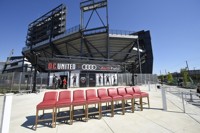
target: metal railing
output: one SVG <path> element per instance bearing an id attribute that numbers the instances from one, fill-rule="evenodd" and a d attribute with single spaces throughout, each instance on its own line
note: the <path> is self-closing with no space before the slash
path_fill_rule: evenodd
<path id="1" fill-rule="evenodd" d="M 196 90 L 192 89 L 186 89 L 180 88 L 173 86 L 164 86 L 165 90 L 169 93 L 173 94 L 175 96 L 179 97 L 181 101 L 182 107 L 183 112 L 186 113 L 186 111 L 187 107 L 184 105 L 189 104 L 190 104 L 200 108 L 200 94 L 194 91 Z"/>
<path id="2" fill-rule="evenodd" d="M 121 30 L 116 30 L 110 29 L 109 32 L 109 34 L 113 34 L 124 35 L 129 35 L 135 33 L 135 31 L 131 31 Z"/>

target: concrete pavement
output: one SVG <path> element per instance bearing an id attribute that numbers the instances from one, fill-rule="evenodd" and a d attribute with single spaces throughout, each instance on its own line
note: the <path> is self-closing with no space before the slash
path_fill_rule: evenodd
<path id="1" fill-rule="evenodd" d="M 141 86 L 142 90 L 149 93 L 150 97 L 150 109 L 147 108 L 147 103 L 144 107 L 144 111 L 140 111 L 137 107 L 135 113 L 127 112 L 123 115 L 117 114 L 113 117 L 108 117 L 104 116 L 101 120 L 95 119 L 89 119 L 88 122 L 76 121 L 72 125 L 64 124 L 57 123 L 56 128 L 51 128 L 50 124 L 46 126 L 39 124 L 38 128 L 35 132 L 32 128 L 35 122 L 35 117 L 36 105 L 41 102 L 45 91 L 50 91 L 46 90 L 37 94 L 25 94 L 21 95 L 17 94 L 13 96 L 12 111 L 11 115 L 10 128 L 10 133 L 45 133 L 43 132 L 52 133 L 75 133 L 79 132 L 84 133 L 147 133 L 145 132 L 152 133 L 200 133 L 200 108 L 194 106 L 189 104 L 185 104 L 186 109 L 186 113 L 183 113 L 182 103 L 180 98 L 171 94 L 172 93 L 167 93 L 167 111 L 162 111 L 162 99 L 160 90 L 157 90 L 155 86 L 151 86 L 151 91 L 149 91 L 148 86 Z"/>

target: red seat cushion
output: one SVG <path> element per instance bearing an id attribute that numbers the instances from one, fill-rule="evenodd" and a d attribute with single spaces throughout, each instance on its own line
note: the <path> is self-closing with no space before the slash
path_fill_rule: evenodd
<path id="1" fill-rule="evenodd" d="M 122 100 L 124 98 L 122 96 L 118 95 L 114 95 L 112 96 L 111 96 L 113 100 Z"/>
<path id="2" fill-rule="evenodd" d="M 70 106 L 71 104 L 71 100 L 69 99 L 63 99 L 58 101 L 57 100 L 56 107 L 61 107 Z"/>
<path id="3" fill-rule="evenodd" d="M 37 105 L 37 109 L 50 109 L 55 107 L 56 101 L 57 100 L 47 100 L 45 101 L 44 101 L 40 103 Z"/>
<path id="4" fill-rule="evenodd" d="M 141 96 L 142 95 L 138 94 L 135 93 L 131 95 L 135 98 L 140 98 Z"/>
<path id="5" fill-rule="evenodd" d="M 123 98 L 126 99 L 132 99 L 133 97 L 133 96 L 129 94 L 127 94 L 123 95 Z"/>
<path id="6" fill-rule="evenodd" d="M 86 104 L 86 100 L 84 99 L 77 99 L 73 101 L 72 104 L 73 105 L 77 105 L 75 106 L 82 105 Z"/>
<path id="7" fill-rule="evenodd" d="M 147 97 L 149 94 L 145 92 L 142 92 L 141 95 L 143 97 Z"/>
<path id="8" fill-rule="evenodd" d="M 92 97 L 87 99 L 87 103 L 96 103 L 100 102 L 100 99 L 97 97 Z"/>
<path id="9" fill-rule="evenodd" d="M 108 96 L 102 96 L 101 98 L 100 96 L 100 101 L 103 102 L 108 102 L 112 101 L 112 98 Z"/>

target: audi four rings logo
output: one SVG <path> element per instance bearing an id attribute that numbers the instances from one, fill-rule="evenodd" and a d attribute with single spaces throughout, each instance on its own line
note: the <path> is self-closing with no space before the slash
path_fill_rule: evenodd
<path id="1" fill-rule="evenodd" d="M 97 68 L 97 66 L 93 64 L 83 64 L 82 66 L 82 70 L 96 70 Z"/>

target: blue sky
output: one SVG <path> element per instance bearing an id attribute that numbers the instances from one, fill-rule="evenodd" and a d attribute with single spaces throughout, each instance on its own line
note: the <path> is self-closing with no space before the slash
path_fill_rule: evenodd
<path id="1" fill-rule="evenodd" d="M 179 72 L 181 68 L 186 67 L 186 59 L 190 69 L 200 69 L 200 5 L 200 0 L 109 0 L 109 21 L 110 29 L 128 30 L 129 31 L 150 30 L 151 34 L 152 44 L 154 59 L 154 67 L 153 72 L 157 74 L 168 72 Z M 0 49 L 0 61 L 5 61 L 12 49 L 14 49 L 14 56 L 21 55 L 22 48 L 25 46 L 25 43 L 28 25 L 30 23 L 39 17 L 60 4 L 63 3 L 68 7 L 67 22 L 67 28 L 75 26 L 80 23 L 80 13 L 79 4 L 81 0 L 0 0 Z"/>

